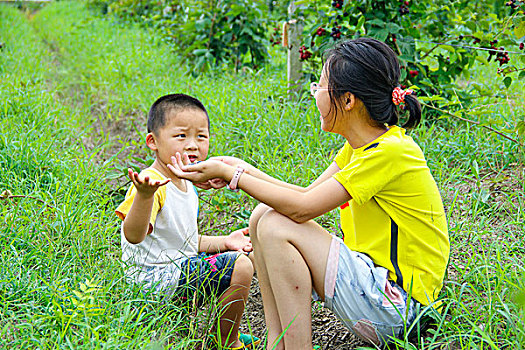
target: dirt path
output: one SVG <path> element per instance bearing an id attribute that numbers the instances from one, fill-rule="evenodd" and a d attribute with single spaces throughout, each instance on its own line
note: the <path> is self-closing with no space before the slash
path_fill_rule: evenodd
<path id="1" fill-rule="evenodd" d="M 312 332 L 313 344 L 321 346 L 321 349 L 353 349 L 357 347 L 366 345 L 352 334 L 329 310 L 325 308 L 318 302 L 312 303 Z M 241 328 L 243 332 L 249 333 L 248 323 L 254 335 L 264 335 L 266 328 L 261 296 L 256 278 L 254 278 L 248 303 L 245 314 L 245 318 L 249 321 L 242 324 Z"/>

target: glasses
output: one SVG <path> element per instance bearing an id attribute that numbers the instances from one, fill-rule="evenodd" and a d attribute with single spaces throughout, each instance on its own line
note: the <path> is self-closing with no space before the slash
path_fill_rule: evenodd
<path id="1" fill-rule="evenodd" d="M 328 90 L 328 88 L 322 87 L 320 87 L 318 83 L 312 82 L 310 85 L 310 92 L 312 96 L 315 96 L 315 93 L 319 90 Z"/>

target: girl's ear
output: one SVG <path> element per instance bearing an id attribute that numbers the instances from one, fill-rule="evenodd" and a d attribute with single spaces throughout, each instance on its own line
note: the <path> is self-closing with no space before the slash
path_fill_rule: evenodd
<path id="1" fill-rule="evenodd" d="M 342 104 L 343 108 L 345 111 L 349 111 L 354 108 L 356 102 L 356 98 L 355 95 L 349 92 L 347 92 L 341 97 L 342 101 Z"/>
<path id="2" fill-rule="evenodd" d="M 146 144 L 151 150 L 155 151 L 159 150 L 158 149 L 156 145 L 156 141 L 154 136 L 153 133 L 148 133 L 146 136 Z"/>

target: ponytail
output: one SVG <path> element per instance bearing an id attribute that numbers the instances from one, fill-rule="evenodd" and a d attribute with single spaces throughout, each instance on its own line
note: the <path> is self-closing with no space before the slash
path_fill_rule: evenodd
<path id="1" fill-rule="evenodd" d="M 419 101 L 415 95 L 411 94 L 405 96 L 404 107 L 408 110 L 409 114 L 408 120 L 404 123 L 403 128 L 410 128 L 414 127 L 418 125 L 421 119 L 421 106 Z"/>

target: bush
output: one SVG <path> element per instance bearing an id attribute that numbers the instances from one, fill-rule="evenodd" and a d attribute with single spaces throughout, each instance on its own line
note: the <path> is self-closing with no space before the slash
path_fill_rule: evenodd
<path id="1" fill-rule="evenodd" d="M 268 55 L 266 48 L 267 42 L 264 21 L 265 7 L 264 3 L 245 0 L 183 1 L 166 1 L 116 0 L 89 0 L 91 7 L 99 10 L 103 13 L 108 12 L 125 21 L 137 21 L 149 26 L 159 29 L 168 43 L 192 62 L 195 71 L 200 72 L 215 66 L 226 65 L 230 66 L 237 70 L 244 66 L 258 68 L 266 62 Z"/>
<path id="2" fill-rule="evenodd" d="M 365 35 L 386 42 L 398 55 L 402 69 L 401 84 L 418 89 L 422 95 L 430 96 L 439 95 L 448 99 L 454 99 L 456 92 L 459 99 L 457 103 L 467 103 L 473 96 L 471 91 L 452 90 L 459 77 L 470 79 L 470 70 L 477 61 L 486 64 L 493 59 L 499 62 L 500 68 L 498 72 L 507 88 L 512 84 L 512 77 L 525 78 L 525 56 L 510 59 L 508 51 L 523 52 L 523 41 L 525 37 L 525 2 L 521 0 L 510 0 L 507 7 L 498 2 L 491 3 L 488 7 L 485 1 L 463 0 L 452 2 L 446 0 L 428 1 L 391 0 L 375 1 L 363 0 L 352 1 L 335 0 L 331 3 L 311 1 L 300 11 L 306 23 L 305 43 L 302 52 L 312 52 L 312 58 L 307 54 L 302 56 L 314 62 L 315 71 L 318 71 L 320 56 L 325 49 L 340 41 Z M 473 90 L 482 95 L 489 95 L 493 93 L 478 85 L 472 85 Z"/>

